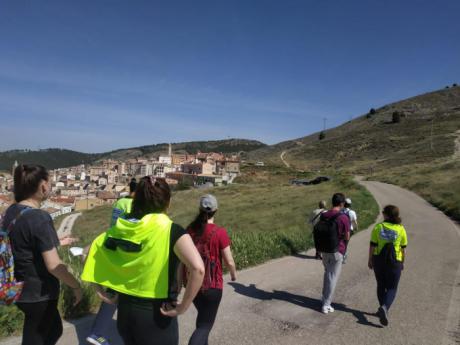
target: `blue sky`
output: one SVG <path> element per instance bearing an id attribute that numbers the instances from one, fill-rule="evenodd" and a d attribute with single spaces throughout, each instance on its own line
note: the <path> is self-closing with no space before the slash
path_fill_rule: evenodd
<path id="1" fill-rule="evenodd" d="M 324 116 L 329 126 L 335 126 L 374 107 L 460 82 L 460 0 L 420 1 L 414 0 L 380 1 L 259 0 L 229 1 L 133 1 L 67 0 L 27 1 L 5 0 L 0 3 L 0 149 L 61 147 L 87 152 L 100 152 L 118 148 L 172 141 L 223 139 L 229 137 L 256 139 L 270 144 L 303 136 L 322 129 Z"/>

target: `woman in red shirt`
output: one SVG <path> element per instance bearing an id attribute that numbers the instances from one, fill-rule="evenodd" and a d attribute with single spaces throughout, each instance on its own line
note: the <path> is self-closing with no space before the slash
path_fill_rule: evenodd
<path id="1" fill-rule="evenodd" d="M 203 259 L 205 266 L 205 276 L 202 287 L 193 302 L 198 312 L 196 323 L 196 328 L 189 341 L 189 345 L 207 345 L 209 335 L 214 323 L 222 296 L 223 285 L 222 268 L 222 261 L 224 261 L 227 268 L 229 269 L 232 281 L 236 281 L 236 268 L 230 247 L 231 242 L 225 229 L 214 224 L 214 216 L 218 208 L 218 204 L 216 198 L 211 195 L 205 195 L 200 200 L 200 204 L 199 213 L 193 222 L 189 225 L 187 229 Z"/>

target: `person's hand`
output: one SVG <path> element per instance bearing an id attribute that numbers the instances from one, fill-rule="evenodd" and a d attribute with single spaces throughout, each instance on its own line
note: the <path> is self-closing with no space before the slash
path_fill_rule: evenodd
<path id="1" fill-rule="evenodd" d="M 72 288 L 73 293 L 75 300 L 75 302 L 73 304 L 74 307 L 80 303 L 83 297 L 83 292 L 80 286 L 77 288 Z"/>
<path id="2" fill-rule="evenodd" d="M 186 308 L 182 304 L 174 302 L 166 302 L 168 303 L 163 303 L 162 307 L 160 309 L 161 313 L 166 316 L 171 317 L 176 317 L 179 315 L 183 314 L 186 310 Z"/>
<path id="3" fill-rule="evenodd" d="M 118 300 L 118 294 L 114 294 L 108 293 L 101 288 L 97 288 L 96 291 L 96 293 L 101 300 L 105 303 L 110 304 L 117 304 Z"/>
<path id="4" fill-rule="evenodd" d="M 231 274 L 231 281 L 236 281 L 236 279 L 237 279 L 235 274 Z"/>
<path id="5" fill-rule="evenodd" d="M 373 264 L 372 259 L 369 259 L 368 262 L 368 268 L 372 270 L 373 268 Z"/>
<path id="6" fill-rule="evenodd" d="M 60 245 L 63 246 L 67 246 L 72 244 L 79 240 L 78 239 L 67 236 L 66 237 L 60 238 Z"/>

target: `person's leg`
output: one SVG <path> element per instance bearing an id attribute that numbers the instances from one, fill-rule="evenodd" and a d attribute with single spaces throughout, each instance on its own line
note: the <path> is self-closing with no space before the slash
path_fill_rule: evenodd
<path id="1" fill-rule="evenodd" d="M 205 292 L 200 292 L 195 299 L 194 304 L 198 311 L 198 314 L 196 324 L 196 329 L 192 335 L 189 341 L 188 345 L 207 345 L 210 332 L 214 324 L 217 313 L 222 296 L 222 289 L 210 289 Z"/>
<path id="2" fill-rule="evenodd" d="M 99 336 L 103 336 L 105 338 L 109 340 L 108 331 L 113 320 L 113 317 L 117 309 L 117 305 L 109 304 L 102 302 L 97 315 L 92 325 L 91 334 Z"/>
<path id="3" fill-rule="evenodd" d="M 132 298 L 120 298 L 118 308 L 118 319 L 117 324 L 119 333 L 123 340 L 125 345 L 178 345 L 178 327 L 177 318 L 171 318 L 161 315 L 160 308 L 161 303 L 157 302 L 151 302 L 140 299 L 136 300 Z"/>
<path id="4" fill-rule="evenodd" d="M 25 314 L 25 319 L 24 321 L 22 345 L 55 345 L 62 334 L 62 322 L 57 309 L 57 301 L 43 301 L 45 302 L 27 303 L 17 303 L 18 308 Z"/>
<path id="5" fill-rule="evenodd" d="M 338 280 L 340 276 L 342 265 L 343 255 L 337 252 L 338 253 L 323 253 L 323 263 L 325 267 L 324 281 L 323 286 L 323 306 L 331 306 L 332 300 Z"/>
<path id="6" fill-rule="evenodd" d="M 401 275 L 402 267 L 399 263 L 397 266 L 393 267 L 387 269 L 386 274 L 386 280 L 385 284 L 386 292 L 384 303 L 387 311 L 389 310 L 395 299 L 399 282 Z"/>
<path id="7" fill-rule="evenodd" d="M 377 295 L 379 303 L 379 306 L 383 306 L 385 303 L 386 294 L 385 273 L 385 267 L 377 257 L 373 257 L 373 262 L 374 272 L 377 284 Z"/>

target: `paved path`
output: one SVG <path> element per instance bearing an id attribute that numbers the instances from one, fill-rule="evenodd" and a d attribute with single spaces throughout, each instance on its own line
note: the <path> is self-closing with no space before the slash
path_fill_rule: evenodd
<path id="1" fill-rule="evenodd" d="M 370 234 L 368 230 L 359 233 L 352 238 L 349 250 L 349 258 L 342 272 L 335 298 L 336 313 L 324 315 L 319 312 L 319 302 L 323 271 L 321 263 L 312 258 L 312 252 L 296 257 L 286 257 L 239 273 L 238 282 L 226 284 L 222 303 L 209 343 L 216 345 L 235 345 L 354 344 L 359 345 L 378 344 L 451 345 L 460 343 L 460 294 L 459 255 L 460 241 L 459 228 L 444 215 L 415 194 L 394 186 L 376 182 L 362 182 L 373 194 L 381 206 L 391 202 L 401 207 L 403 220 L 409 235 L 408 255 L 397 298 L 390 314 L 390 326 L 382 328 L 374 314 L 378 306 L 375 291 L 376 286 L 373 274 L 367 268 L 367 254 Z M 65 328 L 65 335 L 58 345 L 78 345 L 77 334 L 82 340 L 92 319 L 87 318 Z M 195 313 L 193 306 L 186 315 L 180 317 L 180 328 L 181 344 L 185 345 L 193 329 Z M 19 344 L 17 340 L 8 344 Z"/>
<path id="2" fill-rule="evenodd" d="M 60 238 L 67 237 L 71 236 L 72 229 L 74 224 L 76 220 L 81 214 L 82 213 L 76 213 L 66 216 L 63 220 L 60 225 L 59 229 L 57 231 L 59 239 Z"/>
<path id="3" fill-rule="evenodd" d="M 284 159 L 284 157 L 287 152 L 288 151 L 284 151 L 280 154 L 280 158 L 284 165 L 288 168 L 290 168 L 290 164 Z"/>

